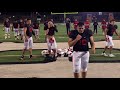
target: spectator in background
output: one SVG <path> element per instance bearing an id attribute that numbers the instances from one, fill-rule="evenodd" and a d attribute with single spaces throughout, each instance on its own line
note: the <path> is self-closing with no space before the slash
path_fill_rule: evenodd
<path id="1" fill-rule="evenodd" d="M 101 23 L 103 35 L 105 34 L 105 31 L 107 27 L 107 23 L 105 19 L 103 19 Z"/>
<path id="2" fill-rule="evenodd" d="M 93 23 L 94 29 L 93 33 L 97 32 L 95 33 L 97 34 L 98 27 L 97 29 L 98 25 L 100 27 L 97 21 L 95 20 Z"/>
<path id="3" fill-rule="evenodd" d="M 85 29 L 89 29 L 90 27 L 90 23 L 88 19 L 86 19 L 85 23 L 84 21 Z"/>
<path id="4" fill-rule="evenodd" d="M 75 31 L 77 28 L 78 23 L 79 23 L 77 19 L 76 18 L 73 24 L 74 26 Z"/>
<path id="5" fill-rule="evenodd" d="M 70 31 L 70 28 L 71 24 L 70 26 L 71 22 L 69 18 L 66 18 L 66 25 L 67 35 L 68 35 Z"/>

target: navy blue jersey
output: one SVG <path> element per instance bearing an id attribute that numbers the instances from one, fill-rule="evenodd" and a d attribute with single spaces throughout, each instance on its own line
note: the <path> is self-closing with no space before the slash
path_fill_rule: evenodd
<path id="1" fill-rule="evenodd" d="M 118 27 L 117 25 L 113 25 L 109 24 L 107 27 L 108 30 L 107 35 L 112 36 L 113 36 L 114 33 Z"/>
<path id="2" fill-rule="evenodd" d="M 95 22 L 93 23 L 94 27 L 97 27 L 98 23 L 99 22 Z"/>
<path id="3" fill-rule="evenodd" d="M 73 47 L 73 51 L 89 51 L 89 45 L 88 44 L 91 36 L 93 36 L 93 34 L 91 30 L 87 29 L 86 31 L 85 29 L 83 33 L 80 33 L 76 30 L 72 30 L 69 34 L 69 38 L 72 38 L 74 41 L 76 39 L 77 35 L 81 35 L 82 37 Z"/>
<path id="4" fill-rule="evenodd" d="M 9 28 L 10 26 L 10 22 L 8 21 L 7 23 L 5 20 L 4 25 L 5 27 Z"/>
<path id="5" fill-rule="evenodd" d="M 48 28 L 48 24 L 47 20 L 44 24 L 44 30 L 47 30 Z"/>
<path id="6" fill-rule="evenodd" d="M 32 33 L 34 35 L 36 34 L 34 33 L 32 25 L 27 24 L 26 23 L 24 27 L 27 28 L 26 34 L 28 37 L 32 37 Z"/>
<path id="7" fill-rule="evenodd" d="M 59 31 L 55 28 L 57 27 L 52 27 L 48 28 L 49 30 L 49 31 L 47 35 L 52 36 L 55 34 L 55 30 L 57 32 Z"/>
<path id="8" fill-rule="evenodd" d="M 25 24 L 24 22 L 19 22 L 19 28 L 23 28 Z"/>
<path id="9" fill-rule="evenodd" d="M 33 29 L 39 29 L 39 23 L 35 23 L 37 22 L 33 23 Z"/>
<path id="10" fill-rule="evenodd" d="M 13 28 L 18 28 L 19 25 L 18 22 L 14 22 L 13 24 Z"/>
<path id="11" fill-rule="evenodd" d="M 66 26 L 69 27 L 70 27 L 70 23 L 71 21 L 70 20 L 66 20 Z"/>

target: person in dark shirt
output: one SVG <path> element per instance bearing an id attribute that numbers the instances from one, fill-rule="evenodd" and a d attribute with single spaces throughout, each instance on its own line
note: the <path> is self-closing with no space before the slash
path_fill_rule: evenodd
<path id="1" fill-rule="evenodd" d="M 24 29 L 23 31 L 25 23 L 24 22 L 21 18 L 20 20 L 19 25 L 19 31 L 21 40 L 23 40 L 24 33 Z"/>
<path id="2" fill-rule="evenodd" d="M 57 33 L 58 31 L 53 23 L 54 22 L 49 21 L 48 23 L 48 27 L 46 35 L 47 35 L 47 43 L 49 55 L 51 58 L 53 56 L 53 59 L 56 60 L 57 58 L 57 46 L 56 41 L 54 36 L 56 31 Z M 51 49 L 53 51 L 53 55 L 51 53 Z"/>
<path id="3" fill-rule="evenodd" d="M 102 54 L 101 55 L 105 56 L 114 57 L 116 56 L 112 54 L 112 50 L 114 45 L 112 38 L 114 34 L 115 33 L 118 37 L 119 39 L 120 37 L 117 32 L 117 30 L 118 26 L 116 25 L 115 24 L 115 20 L 113 19 L 109 21 L 111 22 L 109 23 L 106 30 L 105 31 L 105 35 L 106 45 Z M 108 48 L 109 48 L 110 52 L 110 54 L 108 55 L 105 53 Z"/>
<path id="4" fill-rule="evenodd" d="M 33 30 L 35 33 L 35 39 L 38 40 L 39 38 L 39 27 L 40 29 L 39 24 L 36 20 L 33 24 Z"/>
<path id="5" fill-rule="evenodd" d="M 5 39 L 10 38 L 10 22 L 8 18 L 7 17 L 4 23 L 5 36 Z"/>
<path id="6" fill-rule="evenodd" d="M 93 23 L 94 29 L 93 33 L 97 32 L 96 33 L 97 35 L 98 25 L 100 27 L 97 21 L 94 21 Z"/>
<path id="7" fill-rule="evenodd" d="M 44 26 L 45 38 L 45 43 L 47 38 L 47 33 L 48 25 L 48 21 L 46 21 L 44 22 Z"/>
<path id="8" fill-rule="evenodd" d="M 13 26 L 12 26 L 14 33 L 15 40 L 19 40 L 19 32 L 18 28 L 19 30 L 19 25 L 16 19 L 13 23 Z"/>
<path id="9" fill-rule="evenodd" d="M 73 52 L 72 56 L 73 66 L 74 77 L 77 78 L 79 78 L 79 73 L 81 69 L 82 73 L 82 78 L 86 78 L 87 72 L 87 68 L 89 60 L 89 55 L 90 57 L 89 52 L 89 45 L 88 47 L 89 40 L 90 40 L 93 53 L 95 53 L 95 45 L 92 32 L 91 30 L 85 30 L 85 28 L 84 23 L 80 22 L 79 21 L 77 28 L 77 30 L 72 30 L 69 34 L 69 38 L 68 43 L 69 47 L 73 47 Z"/>
<path id="10" fill-rule="evenodd" d="M 67 36 L 69 34 L 70 30 L 71 22 L 69 18 L 66 18 L 66 24 Z"/>
<path id="11" fill-rule="evenodd" d="M 31 19 L 27 19 L 27 21 L 24 27 L 24 47 L 21 58 L 19 59 L 23 60 L 24 59 L 24 55 L 26 50 L 29 49 L 30 54 L 29 59 L 33 58 L 32 57 L 32 52 L 33 42 L 32 33 L 35 37 L 35 33 L 33 32 L 33 28 L 31 24 Z"/>

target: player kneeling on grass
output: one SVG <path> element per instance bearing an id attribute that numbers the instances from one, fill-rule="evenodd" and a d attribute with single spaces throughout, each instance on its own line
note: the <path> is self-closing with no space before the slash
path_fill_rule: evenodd
<path id="1" fill-rule="evenodd" d="M 19 25 L 16 19 L 13 23 L 13 27 L 11 28 L 13 28 L 15 40 L 19 40 Z"/>
<path id="2" fill-rule="evenodd" d="M 102 54 L 101 55 L 112 57 L 114 57 L 116 56 L 112 54 L 112 50 L 114 45 L 112 38 L 113 40 L 113 34 L 116 33 L 116 34 L 120 39 L 120 37 L 117 32 L 116 30 L 118 27 L 119 26 L 115 25 L 115 20 L 110 20 L 110 24 L 108 24 L 106 31 L 105 29 L 105 34 L 106 44 L 105 48 Z M 110 53 L 108 56 L 105 52 L 109 47 Z"/>
<path id="3" fill-rule="evenodd" d="M 82 71 L 82 78 L 86 78 L 87 73 L 87 69 L 89 60 L 89 55 L 90 57 L 89 52 L 89 45 L 88 47 L 89 40 L 91 41 L 92 49 L 93 53 L 95 53 L 95 47 L 92 31 L 90 30 L 85 30 L 85 28 L 84 23 L 80 22 L 79 21 L 77 28 L 77 30 L 75 30 L 71 31 L 69 35 L 69 39 L 68 41 L 69 47 L 72 47 L 73 46 L 72 60 L 73 64 L 73 68 L 74 76 L 75 78 L 79 78 L 79 73 L 81 69 Z"/>
<path id="4" fill-rule="evenodd" d="M 32 33 L 35 37 L 35 33 L 33 32 L 33 28 L 31 24 L 31 20 L 29 19 L 27 19 L 27 23 L 24 27 L 24 47 L 21 58 L 19 59 L 23 60 L 24 58 L 25 51 L 29 48 L 30 55 L 29 59 L 33 58 L 32 57 L 32 52 L 33 42 Z"/>
<path id="5" fill-rule="evenodd" d="M 56 60 L 57 58 L 57 46 L 56 41 L 54 35 L 55 35 L 55 31 L 58 32 L 58 31 L 55 27 L 53 23 L 54 22 L 49 21 L 48 23 L 47 36 L 47 44 L 49 53 L 49 57 L 51 57 L 54 59 L 52 60 Z M 52 56 L 54 57 L 52 57 L 51 50 L 52 50 L 54 55 Z"/>

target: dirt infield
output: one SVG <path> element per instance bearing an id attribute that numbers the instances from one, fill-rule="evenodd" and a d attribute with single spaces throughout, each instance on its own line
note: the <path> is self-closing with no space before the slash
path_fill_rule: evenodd
<path id="1" fill-rule="evenodd" d="M 72 63 L 67 60 L 59 59 L 58 61 L 44 64 L 20 64 L 4 65 L 0 65 L 0 78 L 27 78 L 31 77 L 46 78 L 73 78 L 72 69 Z M 119 78 L 120 76 L 120 64 L 118 63 L 89 63 L 88 72 L 88 74 L 87 78 Z M 17 43 L 5 42 L 0 44 L 0 51 L 9 50 L 14 50 L 18 49 L 18 50 L 23 48 L 23 43 Z M 34 49 L 45 49 L 47 47 L 45 43 L 41 44 L 42 43 L 38 43 L 34 44 Z M 103 48 L 104 46 L 104 42 L 96 42 L 96 48 Z M 68 47 L 67 43 L 58 43 L 58 48 L 66 48 Z M 114 41 L 115 47 L 120 49 L 120 42 L 117 40 Z"/>

